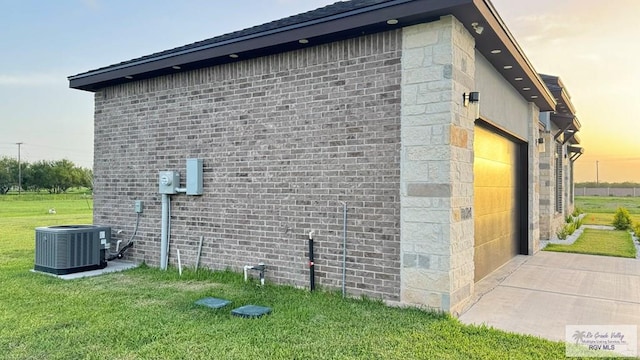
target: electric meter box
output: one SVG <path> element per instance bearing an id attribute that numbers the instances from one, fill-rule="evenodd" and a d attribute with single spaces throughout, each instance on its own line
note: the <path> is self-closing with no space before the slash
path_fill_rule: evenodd
<path id="1" fill-rule="evenodd" d="M 159 194 L 176 194 L 180 183 L 180 176 L 178 172 L 174 171 L 160 171 L 159 174 Z"/>

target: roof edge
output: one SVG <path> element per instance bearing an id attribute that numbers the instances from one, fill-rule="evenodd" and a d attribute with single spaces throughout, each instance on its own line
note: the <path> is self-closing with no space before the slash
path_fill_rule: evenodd
<path id="1" fill-rule="evenodd" d="M 290 31 L 343 18 L 392 6 L 409 2 L 413 0 L 394 0 L 386 2 L 372 5 L 351 10 L 307 21 L 303 21 L 293 24 L 273 29 L 257 32 L 223 41 L 205 44 L 174 52 L 163 54 L 168 51 L 176 50 L 185 47 L 182 46 L 155 53 L 127 61 L 123 63 L 114 64 L 67 77 L 68 80 L 75 80 L 94 75 L 131 67 L 160 60 L 178 57 L 183 55 L 232 44 L 266 36 Z M 268 24 L 280 20 L 275 20 L 265 24 Z M 296 15 L 280 19 L 283 20 Z M 240 32 L 241 30 L 229 34 Z"/>
<path id="2" fill-rule="evenodd" d="M 502 40 L 505 45 L 511 45 L 508 49 L 527 75 L 532 81 L 537 90 L 541 93 L 546 107 L 542 106 L 538 100 L 537 104 L 541 111 L 551 111 L 555 110 L 556 102 L 552 94 L 521 48 L 493 5 L 490 0 L 473 0 L 478 10 L 485 14 L 485 18 L 491 18 L 495 19 L 495 23 L 489 24 Z"/>

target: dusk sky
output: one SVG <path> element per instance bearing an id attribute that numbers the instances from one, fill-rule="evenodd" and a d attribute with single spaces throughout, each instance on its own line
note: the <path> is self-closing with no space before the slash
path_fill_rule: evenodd
<path id="1" fill-rule="evenodd" d="M 93 94 L 68 88 L 68 76 L 252 26 L 313 9 L 335 2 L 331 0 L 180 0 L 67 0 L 53 1 L 31 0 L 0 0 L 0 42 L 2 49 L 0 61 L 0 156 L 17 156 L 17 142 L 23 142 L 20 155 L 27 161 L 68 159 L 83 167 L 93 167 Z M 596 160 L 599 164 L 599 182 L 640 181 L 640 98 L 640 91 L 635 86 L 640 77 L 640 42 L 637 38 L 640 31 L 640 1 L 636 0 L 538 0 L 534 1 L 492 0 L 494 5 L 537 72 L 560 76 L 570 94 L 583 128 L 579 134 L 586 152 L 576 163 L 576 181 L 596 181 Z"/>

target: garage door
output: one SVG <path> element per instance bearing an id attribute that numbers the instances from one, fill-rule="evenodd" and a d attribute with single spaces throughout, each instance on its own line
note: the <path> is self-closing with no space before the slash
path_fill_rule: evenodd
<path id="1" fill-rule="evenodd" d="M 474 171 L 475 247 L 474 259 L 475 265 L 475 281 L 480 280 L 518 254 L 520 237 L 520 209 L 518 187 L 518 173 L 519 145 L 499 134 L 481 126 L 476 126 L 474 138 Z"/>

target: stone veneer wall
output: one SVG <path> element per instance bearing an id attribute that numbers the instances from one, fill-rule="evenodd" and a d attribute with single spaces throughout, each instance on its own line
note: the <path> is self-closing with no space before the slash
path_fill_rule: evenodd
<path id="1" fill-rule="evenodd" d="M 553 129 L 551 132 L 543 133 L 542 136 L 545 142 L 545 152 L 539 154 L 539 167 L 540 177 L 539 181 L 540 191 L 539 209 L 540 213 L 540 222 L 539 226 L 541 239 L 550 239 L 554 237 L 557 231 L 563 225 L 564 221 L 562 214 L 556 213 L 556 183 L 555 162 L 556 142 L 553 135 L 559 130 Z"/>
<path id="2" fill-rule="evenodd" d="M 529 136 L 527 149 L 528 153 L 528 211 L 529 215 L 528 230 L 528 254 L 532 255 L 540 250 L 540 217 L 541 212 L 540 208 L 541 188 L 540 183 L 541 179 L 540 170 L 541 157 L 538 148 L 538 144 L 537 140 L 540 136 L 539 127 L 539 108 L 533 103 L 529 103 Z"/>
<path id="3" fill-rule="evenodd" d="M 473 250 L 474 246 L 473 199 L 473 135 L 475 112 L 473 107 L 463 107 L 461 95 L 474 89 L 474 70 L 475 41 L 458 20 L 451 16 L 446 16 L 435 22 L 403 28 L 402 95 L 402 162 L 401 175 L 402 233 L 402 302 L 421 305 L 453 312 L 458 311 L 473 292 L 474 278 Z"/>
<path id="4" fill-rule="evenodd" d="M 540 137 L 544 139 L 545 151 L 539 154 L 539 180 L 540 196 L 539 200 L 540 216 L 539 225 L 540 223 L 540 237 L 543 239 L 549 239 L 552 232 L 551 229 L 551 217 L 550 212 L 552 204 L 553 195 L 552 178 L 552 163 L 551 165 L 552 154 L 549 148 L 553 137 L 551 133 L 541 132 Z"/>
<path id="5" fill-rule="evenodd" d="M 170 263 L 176 264 L 176 248 L 180 249 L 183 265 L 193 266 L 200 236 L 204 236 L 201 265 L 214 269 L 230 268 L 240 272 L 244 265 L 266 262 L 266 280 L 308 287 L 307 232 L 315 230 L 317 283 L 322 286 L 341 287 L 342 239 L 342 200 L 349 206 L 347 276 L 346 287 L 350 295 L 364 294 L 393 301 L 400 301 L 400 117 L 402 30 L 395 30 L 260 58 L 252 59 L 105 88 L 95 94 L 95 198 L 94 223 L 112 226 L 114 231 L 123 230 L 120 239 L 127 240 L 135 225 L 134 200 L 144 200 L 144 209 L 136 242 L 128 257 L 155 266 L 159 264 L 160 236 L 160 196 L 158 192 L 158 170 L 179 170 L 184 179 L 185 159 L 193 157 L 204 159 L 204 196 L 172 195 Z M 442 125 L 433 137 L 449 136 L 449 127 Z M 437 163 L 432 172 L 453 170 Z M 456 131 L 466 136 L 467 127 Z M 448 266 L 447 258 L 438 266 Z M 451 66 L 445 70 L 452 77 Z"/>

